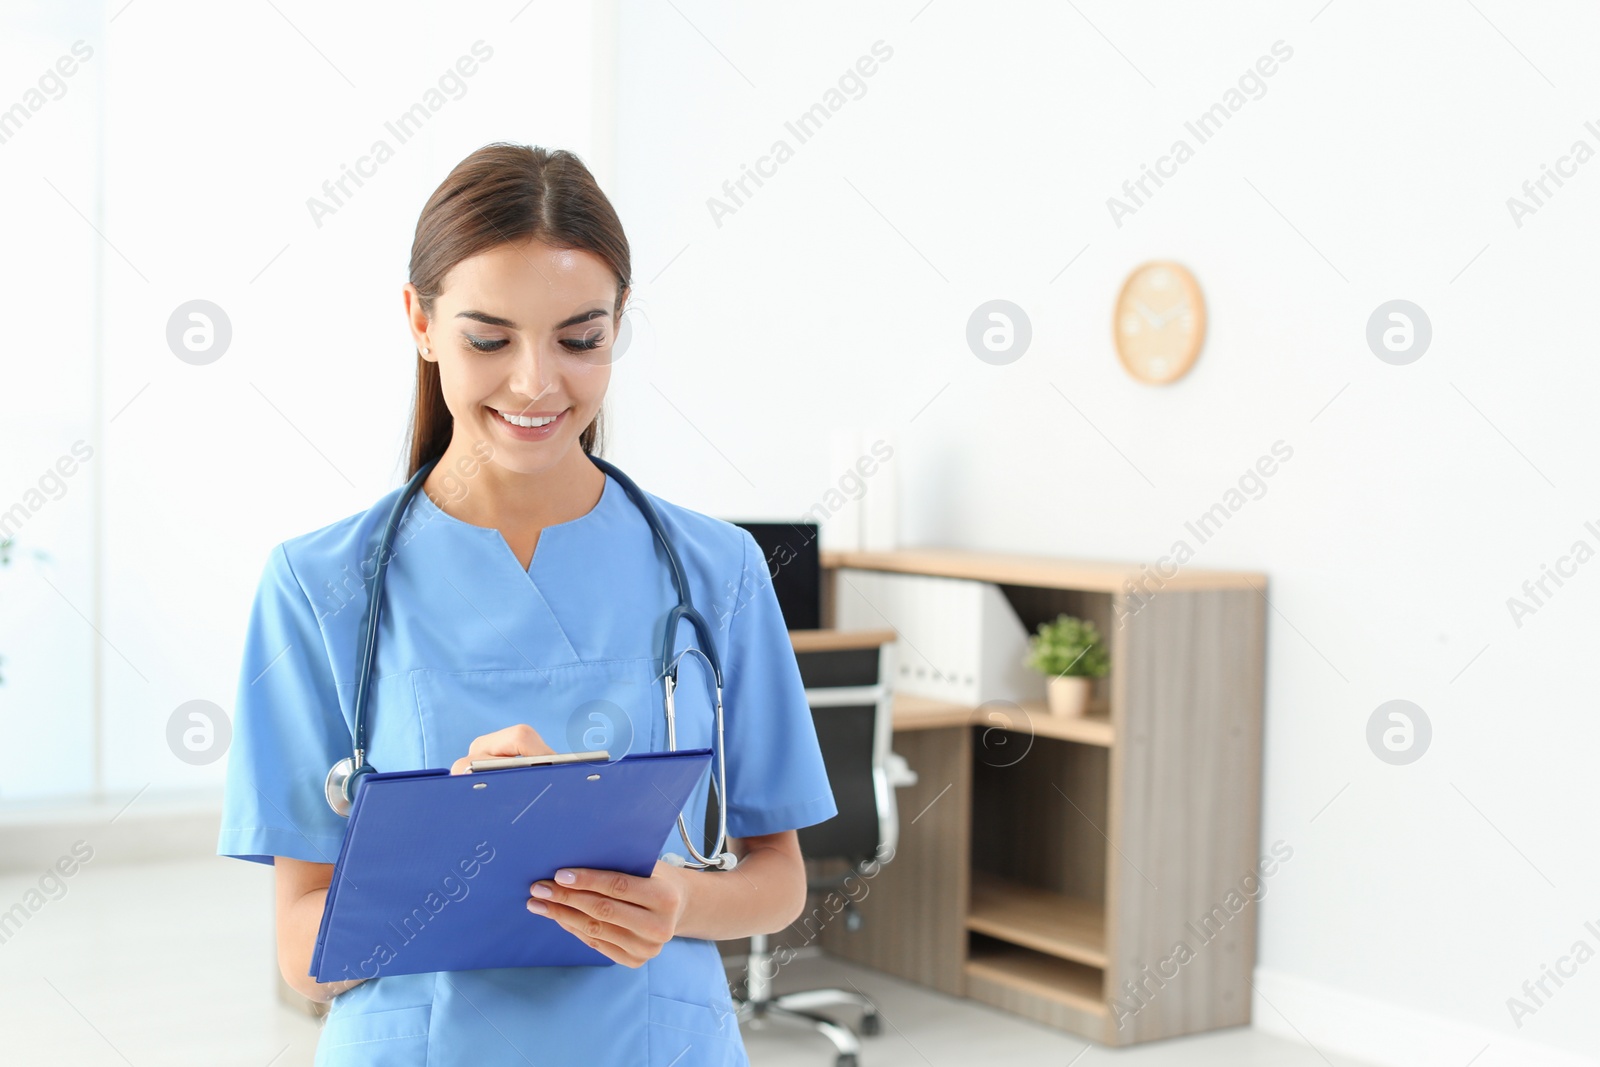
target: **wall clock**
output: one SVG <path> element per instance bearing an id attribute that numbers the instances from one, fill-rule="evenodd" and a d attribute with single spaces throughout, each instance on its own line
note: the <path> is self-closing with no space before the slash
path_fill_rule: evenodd
<path id="1" fill-rule="evenodd" d="M 1126 370 L 1136 379 L 1149 384 L 1168 384 L 1180 378 L 1191 369 L 1203 344 L 1206 320 L 1203 296 L 1193 275 L 1184 266 L 1172 261 L 1154 261 L 1137 266 L 1129 275 L 1115 303 L 1113 330 L 1118 356 Z"/>

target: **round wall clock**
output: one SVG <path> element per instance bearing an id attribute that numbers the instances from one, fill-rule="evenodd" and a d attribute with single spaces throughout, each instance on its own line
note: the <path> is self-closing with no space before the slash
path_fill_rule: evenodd
<path id="1" fill-rule="evenodd" d="M 1203 297 L 1194 276 L 1182 265 L 1168 261 L 1154 261 L 1137 266 L 1126 279 L 1115 305 L 1113 331 L 1119 359 L 1132 377 L 1149 384 L 1168 384 L 1182 377 L 1194 365 L 1203 344 L 1206 321 Z"/>

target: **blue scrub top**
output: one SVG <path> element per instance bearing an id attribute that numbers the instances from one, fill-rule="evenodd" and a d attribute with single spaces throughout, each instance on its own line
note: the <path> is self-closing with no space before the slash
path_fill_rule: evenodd
<path id="1" fill-rule="evenodd" d="M 454 519 L 420 491 L 407 508 L 388 568 L 368 717 L 368 760 L 380 771 L 451 766 L 479 735 L 527 722 L 558 752 L 605 748 L 613 754 L 667 749 L 659 659 L 667 614 L 677 601 L 665 555 L 623 487 L 608 474 L 600 500 L 588 514 L 543 529 L 526 571 L 497 530 Z M 747 1064 L 721 961 L 714 942 L 678 937 L 644 966 L 494 969 L 370 978 L 332 1000 L 317 1047 L 317 1067 L 356 1065 L 676 1065 Z M 269 864 L 277 856 L 333 864 L 348 824 L 325 803 L 324 781 L 331 764 L 350 755 L 358 642 L 378 534 L 400 491 L 397 487 L 370 509 L 275 547 L 268 559 L 251 613 L 236 704 L 218 854 Z M 762 552 L 745 529 L 648 495 L 680 556 L 696 606 L 714 631 L 723 670 L 729 834 L 744 837 L 810 826 L 836 814 L 798 667 Z M 711 745 L 714 702 L 704 660 L 683 656 L 676 698 L 680 749 Z M 705 823 L 709 774 L 685 808 L 692 833 Z M 691 625 L 679 623 L 676 649 L 696 643 Z M 674 829 L 660 852 L 685 851 Z"/>

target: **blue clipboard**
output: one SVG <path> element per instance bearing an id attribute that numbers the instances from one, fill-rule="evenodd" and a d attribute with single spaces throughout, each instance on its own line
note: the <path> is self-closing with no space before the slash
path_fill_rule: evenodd
<path id="1" fill-rule="evenodd" d="M 635 753 L 613 761 L 577 762 L 478 771 L 459 775 L 438 769 L 366 774 L 360 781 L 326 899 L 309 974 L 321 982 L 417 973 L 512 967 L 605 965 L 613 962 L 547 917 L 526 910 L 531 884 L 564 867 L 586 867 L 649 876 L 696 783 L 708 768 L 712 750 L 705 748 L 668 753 Z"/>

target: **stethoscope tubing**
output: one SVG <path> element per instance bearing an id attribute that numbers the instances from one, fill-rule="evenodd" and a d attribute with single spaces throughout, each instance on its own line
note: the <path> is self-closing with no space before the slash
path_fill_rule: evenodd
<path id="1" fill-rule="evenodd" d="M 699 655 L 708 665 L 715 685 L 715 771 L 711 784 L 718 801 L 718 825 L 716 841 L 709 855 L 702 854 L 693 841 L 681 810 L 678 816 L 678 829 L 689 853 L 688 859 L 671 854 L 668 860 L 685 867 L 731 869 L 735 861 L 731 853 L 724 851 L 727 839 L 726 770 L 724 744 L 723 673 L 710 626 L 694 605 L 683 565 L 651 501 L 626 474 L 609 462 L 592 455 L 587 458 L 621 485 L 643 515 L 665 553 L 679 601 L 668 614 L 661 655 L 668 751 L 677 752 L 675 702 L 679 659 L 688 653 Z M 339 762 L 330 770 L 326 787 L 329 803 L 338 814 L 347 816 L 360 778 L 376 770 L 366 762 L 367 708 L 374 668 L 385 575 L 392 551 L 394 535 L 409 504 L 437 463 L 438 459 L 425 463 L 408 481 L 386 517 L 371 575 L 366 579 L 367 607 L 361 638 L 361 653 L 355 697 L 352 757 Z M 673 656 L 678 622 L 688 620 L 699 644 Z"/>

